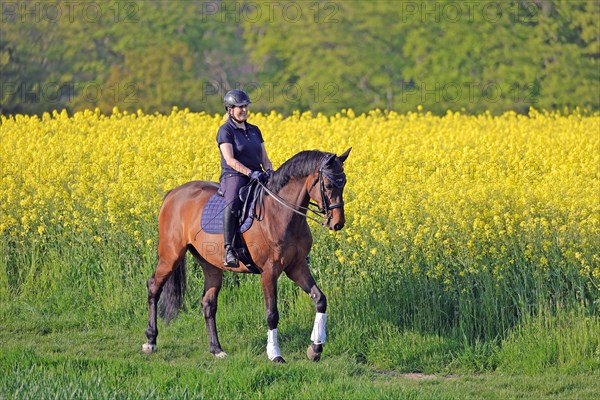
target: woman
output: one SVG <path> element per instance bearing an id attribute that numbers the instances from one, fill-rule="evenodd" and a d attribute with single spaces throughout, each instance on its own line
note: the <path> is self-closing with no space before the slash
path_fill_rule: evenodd
<path id="1" fill-rule="evenodd" d="M 237 227 L 238 214 L 241 203 L 238 196 L 239 189 L 247 184 L 252 178 L 263 183 L 267 181 L 269 175 L 263 171 L 272 171 L 272 164 L 268 157 L 260 130 L 257 126 L 247 123 L 248 106 L 251 102 L 248 95 L 244 91 L 235 89 L 228 92 L 224 97 L 225 107 L 229 119 L 218 129 L 217 140 L 221 156 L 221 166 L 220 185 L 226 201 L 226 206 L 223 217 L 224 227 L 225 266 L 238 267 L 238 260 L 237 255 L 232 247 L 232 243 Z"/>

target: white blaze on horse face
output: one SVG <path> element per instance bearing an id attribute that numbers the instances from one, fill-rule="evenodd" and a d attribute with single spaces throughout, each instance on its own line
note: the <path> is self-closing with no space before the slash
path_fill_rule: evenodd
<path id="1" fill-rule="evenodd" d="M 311 341 L 315 344 L 321 344 L 325 343 L 326 339 L 326 325 L 327 313 L 318 313 L 317 311 L 313 328 L 311 335 Z"/>
<path id="2" fill-rule="evenodd" d="M 281 356 L 280 351 L 277 340 L 277 329 L 272 329 L 274 330 L 268 330 L 267 354 L 267 355 L 270 361 L 272 361 L 276 358 Z"/>

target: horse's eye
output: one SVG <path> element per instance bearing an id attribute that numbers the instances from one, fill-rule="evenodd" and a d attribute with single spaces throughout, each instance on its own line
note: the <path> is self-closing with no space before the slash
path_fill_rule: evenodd
<path id="1" fill-rule="evenodd" d="M 327 190 L 331 190 L 333 189 L 333 185 L 331 183 L 327 183 L 325 186 L 325 187 Z"/>

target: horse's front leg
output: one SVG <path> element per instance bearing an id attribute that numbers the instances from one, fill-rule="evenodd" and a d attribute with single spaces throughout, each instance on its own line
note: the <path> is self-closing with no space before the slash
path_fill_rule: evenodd
<path id="1" fill-rule="evenodd" d="M 285 360 L 281 356 L 277 338 L 277 328 L 279 320 L 279 314 L 277 304 L 277 276 L 270 271 L 265 271 L 262 275 L 262 285 L 266 308 L 266 317 L 268 328 L 267 355 L 270 360 L 276 363 L 285 363 Z"/>
<path id="2" fill-rule="evenodd" d="M 322 291 L 318 288 L 316 284 L 312 284 L 309 294 L 314 303 L 315 303 L 316 311 L 315 319 L 311 336 L 311 344 L 307 350 L 307 357 L 314 362 L 320 360 L 320 357 L 323 350 L 323 345 L 326 340 L 326 322 L 327 316 L 326 312 L 327 306 L 326 298 Z"/>
<path id="3" fill-rule="evenodd" d="M 326 297 L 316 284 L 312 275 L 308 267 L 308 263 L 302 263 L 295 268 L 291 268 L 286 271 L 287 276 L 299 285 L 311 298 L 315 304 L 316 312 L 313 328 L 310 339 L 311 343 L 307 350 L 307 357 L 314 362 L 320 360 L 321 355 L 326 338 L 327 302 Z"/>

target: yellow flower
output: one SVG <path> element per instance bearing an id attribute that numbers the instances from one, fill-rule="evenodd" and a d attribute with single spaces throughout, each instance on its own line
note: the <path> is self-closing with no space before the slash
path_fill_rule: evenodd
<path id="1" fill-rule="evenodd" d="M 532 111 L 530 117 L 515 114 L 467 116 L 454 111 L 438 118 L 420 107 L 405 115 L 377 109 L 361 116 L 348 109 L 332 117 L 304 111 L 286 117 L 276 112 L 251 114 L 250 121 L 260 127 L 275 168 L 301 150 L 314 148 L 339 154 L 349 147 L 354 148 L 344 166 L 348 180 L 344 193 L 346 228 L 338 233 L 313 229 L 316 249 L 322 240 L 335 244 L 335 259 L 350 269 L 363 263 L 377 263 L 381 257 L 391 260 L 380 265 L 392 272 L 404 267 L 407 273 L 433 276 L 454 285 L 458 276 L 487 272 L 499 280 L 508 278 L 509 272 L 525 262 L 542 271 L 565 267 L 599 280 L 597 239 L 600 235 L 600 204 L 597 193 L 600 137 L 589 133 L 600 131 L 600 115 L 562 114 Z M 219 156 L 214 139 L 224 115 L 209 115 L 176 108 L 168 115 L 120 112 L 116 107 L 110 116 L 103 116 L 98 109 L 69 115 L 63 110 L 36 116 L 0 117 L 0 235 L 39 240 L 52 240 L 79 232 L 87 241 L 110 237 L 115 230 L 123 231 L 143 245 L 157 245 L 150 237 L 156 232 L 156 218 L 165 192 L 190 180 L 219 180 Z M 362 260 L 361 254 L 374 257 Z"/>

